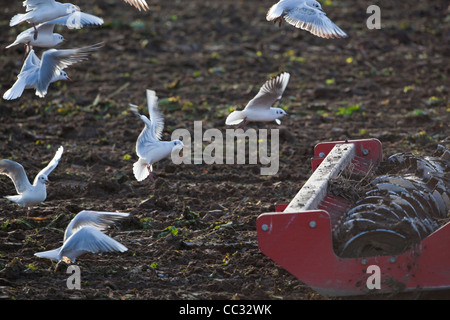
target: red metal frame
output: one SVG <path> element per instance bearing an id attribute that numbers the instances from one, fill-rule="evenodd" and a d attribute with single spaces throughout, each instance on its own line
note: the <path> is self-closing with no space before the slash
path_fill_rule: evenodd
<path id="1" fill-rule="evenodd" d="M 287 205 L 282 203 L 276 207 L 276 212 L 264 213 L 258 217 L 256 224 L 259 248 L 266 255 L 297 278 L 322 295 L 331 296 L 341 296 L 408 291 L 415 290 L 446 289 L 450 288 L 450 234 L 450 223 L 446 224 L 423 240 L 419 245 L 397 256 L 380 256 L 361 258 L 341 258 L 333 251 L 332 234 L 332 228 L 341 213 L 336 211 L 347 212 L 346 204 L 336 197 L 327 195 L 317 210 L 313 210 L 290 213 L 283 212 Z M 369 142 L 365 140 L 355 142 L 367 149 L 376 161 L 381 161 L 381 145 L 376 141 Z M 366 269 L 372 265 L 377 266 L 380 272 L 381 288 L 372 288 L 368 283 L 372 283 L 373 274 Z M 327 154 L 332 148 L 331 143 L 316 146 L 315 155 L 313 162 L 314 167 L 323 157 L 319 155 L 321 151 Z"/>

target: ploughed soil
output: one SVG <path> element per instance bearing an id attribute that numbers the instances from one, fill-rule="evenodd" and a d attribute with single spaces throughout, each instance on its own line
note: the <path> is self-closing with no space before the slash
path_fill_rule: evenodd
<path id="1" fill-rule="evenodd" d="M 367 29 L 369 1 L 332 0 L 320 2 L 328 17 L 350 35 L 347 39 L 322 39 L 285 23 L 280 27 L 265 20 L 265 14 L 274 1 L 242 0 L 208 1 L 148 0 L 150 10 L 142 13 L 120 0 L 75 0 L 83 11 L 103 17 L 105 24 L 100 27 L 86 27 L 80 30 L 56 28 L 67 40 L 59 47 L 66 49 L 103 42 L 104 46 L 86 60 L 65 69 L 73 81 L 51 83 L 47 96 L 40 99 L 29 89 L 17 100 L 0 102 L 0 157 L 21 162 L 31 181 L 52 157 L 61 144 L 65 149 L 59 165 L 50 175 L 47 200 L 30 211 L 6 200 L 1 200 L 0 229 L 0 297 L 4 299 L 249 299 L 326 299 L 276 264 L 259 250 L 255 221 L 260 214 L 274 211 L 277 204 L 289 203 L 312 173 L 310 161 L 315 144 L 322 142 L 374 138 L 381 140 L 385 157 L 402 151 L 425 155 L 433 153 L 439 144 L 449 147 L 450 14 L 447 0 L 409 3 L 405 1 L 381 1 L 381 29 Z M 225 117 L 233 108 L 242 109 L 269 77 L 284 71 L 291 73 L 290 81 L 279 104 L 292 116 L 277 123 L 247 124 L 252 129 L 279 129 L 279 169 L 275 175 L 260 175 L 261 164 L 174 164 L 169 158 L 154 164 L 155 181 L 136 181 L 131 168 L 136 159 L 135 142 L 144 124 L 127 110 L 130 103 L 138 104 L 144 114 L 147 110 L 145 89 L 156 90 L 165 122 L 163 140 L 169 140 L 175 129 L 185 129 L 194 134 L 194 121 L 201 121 L 203 131 L 214 128 L 226 133 Z M 55 268 L 55 262 L 33 256 L 37 252 L 56 248 L 61 245 L 64 229 L 75 214 L 82 210 L 130 212 L 130 216 L 105 232 L 129 248 L 125 253 L 87 254 L 76 259 L 81 271 L 81 290 L 68 290 L 66 267 Z M 22 65 L 24 49 L 21 45 L 5 49 L 28 24 L 9 28 L 9 18 L 24 10 L 21 1 L 4 3 L 1 14 L 1 94 L 12 86 Z M 15 194 L 13 182 L 4 175 L 0 180 L 0 196 Z M 413 298 L 427 298 L 425 293 L 415 292 Z M 43 49 L 35 48 L 39 56 Z"/>

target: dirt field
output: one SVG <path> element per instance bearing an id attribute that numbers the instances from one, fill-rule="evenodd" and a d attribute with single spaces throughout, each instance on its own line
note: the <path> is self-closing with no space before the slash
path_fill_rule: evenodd
<path id="1" fill-rule="evenodd" d="M 320 1 L 326 14 L 350 36 L 346 39 L 324 40 L 285 23 L 280 27 L 265 20 L 265 14 L 274 2 L 251 0 L 198 1 L 148 0 L 150 10 L 144 13 L 118 0 L 75 0 L 82 10 L 104 18 L 105 25 L 77 30 L 57 29 L 67 40 L 60 48 L 80 47 L 104 41 L 104 47 L 90 56 L 88 60 L 65 69 L 73 81 L 52 83 L 47 96 L 41 100 L 29 89 L 17 100 L 0 102 L 0 157 L 16 160 L 24 166 L 31 180 L 62 144 L 66 149 L 58 166 L 51 174 L 47 200 L 31 210 L 31 219 L 27 219 L 25 210 L 6 200 L 1 201 L 0 228 L 0 297 L 4 299 L 228 299 L 326 299 L 274 263 L 259 251 L 254 224 L 259 214 L 274 211 L 276 204 L 289 202 L 311 174 L 310 158 L 315 144 L 327 141 L 377 137 L 382 143 L 385 156 L 401 152 L 431 154 L 439 143 L 450 147 L 449 112 L 450 21 L 448 1 L 386 1 L 380 2 L 340 0 Z M 216 128 L 225 132 L 224 120 L 231 108 L 243 108 L 269 77 L 283 71 L 291 73 L 290 81 L 280 103 L 292 117 L 282 119 L 282 124 L 249 124 L 248 128 L 280 129 L 280 168 L 276 175 L 260 176 L 260 165 L 190 164 L 174 165 L 169 158 L 154 165 L 155 182 L 135 180 L 131 167 L 137 159 L 134 147 L 143 124 L 127 110 L 130 102 L 146 108 L 145 89 L 153 89 L 158 94 L 165 119 L 164 140 L 169 140 L 174 129 L 183 128 L 193 131 L 194 121 L 202 121 L 203 129 Z M 61 245 L 64 230 L 74 214 L 84 209 L 128 212 L 132 216 L 106 232 L 130 249 L 123 254 L 83 255 L 77 262 L 81 269 L 81 290 L 67 290 L 65 267 L 55 272 L 55 263 L 34 256 L 35 252 L 53 249 Z M 21 1 L 4 2 L 0 20 L 2 73 L 0 84 L 2 95 L 14 83 L 22 65 L 24 46 L 4 49 L 27 24 L 9 28 L 9 18 L 24 10 Z M 381 29 L 368 30 L 366 7 L 377 3 L 381 9 Z M 6 176 L 0 179 L 0 196 L 15 194 L 14 185 Z M 414 298 L 426 297 L 418 292 Z"/>

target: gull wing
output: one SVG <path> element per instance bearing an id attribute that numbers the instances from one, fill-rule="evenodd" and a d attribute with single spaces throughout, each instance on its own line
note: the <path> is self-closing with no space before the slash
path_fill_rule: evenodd
<path id="1" fill-rule="evenodd" d="M 24 63 L 20 72 L 17 77 L 18 78 L 11 88 L 6 91 L 3 96 L 3 99 L 8 100 L 12 100 L 17 98 L 21 96 L 24 90 L 26 89 L 27 85 L 31 86 L 37 82 L 37 76 L 38 76 L 37 72 L 39 67 L 40 61 L 33 50 L 31 50 L 26 59 Z"/>
<path id="2" fill-rule="evenodd" d="M 54 24 L 50 24 L 48 22 L 42 23 L 35 27 L 37 29 L 39 34 L 53 34 L 54 28 Z M 34 36 L 34 28 L 32 27 L 28 29 L 25 31 L 30 30 L 31 35 Z"/>
<path id="3" fill-rule="evenodd" d="M 127 217 L 130 215 L 127 213 L 115 212 L 97 211 L 83 210 L 78 213 L 71 221 L 67 227 L 65 233 L 64 238 L 64 242 L 68 238 L 74 233 L 78 230 L 86 226 L 91 226 L 101 230 L 105 229 L 119 220 Z"/>
<path id="4" fill-rule="evenodd" d="M 148 107 L 149 115 L 151 123 L 151 130 L 154 135 L 156 139 L 160 140 L 162 136 L 162 132 L 164 127 L 164 119 L 158 107 L 158 98 L 155 91 L 146 89 L 146 91 Z"/>
<path id="5" fill-rule="evenodd" d="M 53 158 L 48 164 L 48 165 L 39 172 L 35 179 L 35 183 L 38 178 L 38 177 L 43 174 L 47 176 L 55 169 L 59 162 L 61 158 L 63 151 L 64 150 L 62 146 L 60 146 L 55 154 Z"/>
<path id="6" fill-rule="evenodd" d="M 64 243 L 60 250 L 59 254 L 61 257 L 66 256 L 70 258 L 74 256 L 70 253 L 75 253 L 75 257 L 79 255 L 79 253 L 88 252 L 94 253 L 103 252 L 111 252 L 116 251 L 123 252 L 128 250 L 125 246 L 120 243 L 93 226 L 85 226 L 78 231 L 70 236 Z"/>
<path id="7" fill-rule="evenodd" d="M 23 6 L 25 6 L 27 12 L 36 9 L 38 6 L 43 5 L 50 5 L 55 3 L 57 1 L 53 0 L 27 0 L 23 1 Z"/>
<path id="8" fill-rule="evenodd" d="M 145 115 L 141 115 L 138 111 L 138 106 L 130 104 L 130 110 L 134 113 L 145 123 L 145 127 L 142 130 L 137 139 L 136 144 L 136 153 L 139 157 L 143 157 L 143 152 L 159 141 L 155 136 L 152 130 L 152 123 Z"/>
<path id="9" fill-rule="evenodd" d="M 127 3 L 135 7 L 140 11 L 142 10 L 145 11 L 149 9 L 148 5 L 145 0 L 123 0 Z"/>
<path id="10" fill-rule="evenodd" d="M 290 74 L 286 72 L 279 75 L 268 80 L 260 89 L 257 95 L 246 105 L 245 109 L 253 109 L 268 110 L 277 100 L 281 99 L 283 93 L 289 81 Z"/>
<path id="11" fill-rule="evenodd" d="M 45 96 L 45 95 L 53 77 L 55 77 L 59 75 L 60 70 L 64 69 L 69 66 L 84 60 L 86 60 L 89 53 L 102 47 L 101 43 L 95 45 L 74 49 L 51 49 L 47 50 L 43 53 L 39 72 L 39 76 L 36 90 L 36 94 L 41 97 Z"/>
<path id="12" fill-rule="evenodd" d="M 158 98 L 156 95 L 155 91 L 147 90 L 147 101 L 148 105 L 149 119 L 144 115 L 139 114 L 137 105 L 130 104 L 130 110 L 138 116 L 145 124 L 145 126 L 141 132 L 137 140 L 136 145 L 136 152 L 139 157 L 145 157 L 144 155 L 145 151 L 151 148 L 161 140 L 162 133 L 164 126 L 164 120 L 162 115 L 158 107 Z"/>
<path id="13" fill-rule="evenodd" d="M 22 165 L 14 161 L 7 159 L 2 159 L 0 162 L 0 173 L 8 176 L 13 182 L 15 186 L 17 192 L 19 195 L 31 187 L 31 185 L 24 169 Z"/>
<path id="14" fill-rule="evenodd" d="M 45 22 L 45 24 L 66 26 L 73 29 L 79 29 L 85 26 L 94 25 L 103 25 L 104 21 L 103 19 L 94 15 L 86 13 L 79 11 L 74 12 L 74 13 Z"/>
<path id="15" fill-rule="evenodd" d="M 347 37 L 347 34 L 331 21 L 321 9 L 315 8 L 309 6 L 303 2 L 298 6 L 287 12 L 287 13 L 284 17 L 287 22 L 296 27 L 306 30 L 319 37 L 326 38 L 342 38 Z"/>

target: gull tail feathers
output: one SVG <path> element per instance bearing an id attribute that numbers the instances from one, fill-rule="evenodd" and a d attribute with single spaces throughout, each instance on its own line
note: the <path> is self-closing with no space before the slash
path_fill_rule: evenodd
<path id="1" fill-rule="evenodd" d="M 57 260 L 58 262 L 59 258 L 60 248 L 57 249 L 46 251 L 35 253 L 34 255 L 38 257 L 51 259 L 53 260 Z"/>
<path id="2" fill-rule="evenodd" d="M 149 176 L 149 173 L 147 168 L 147 164 L 144 160 L 140 158 L 138 161 L 133 164 L 133 171 L 134 175 L 137 180 L 137 181 L 141 181 L 145 179 Z"/>
<path id="3" fill-rule="evenodd" d="M 21 195 L 14 195 L 10 196 L 6 196 L 4 197 L 10 201 L 17 203 L 19 203 L 19 202 L 21 199 Z"/>
<path id="4" fill-rule="evenodd" d="M 48 85 L 46 88 L 40 89 L 36 88 L 36 92 L 35 93 L 38 97 L 43 98 L 46 96 L 48 88 Z"/>
<path id="5" fill-rule="evenodd" d="M 242 115 L 242 111 L 232 111 L 234 112 L 230 113 L 226 120 L 225 124 L 228 125 L 235 125 L 240 123 L 244 120 L 244 116 Z"/>
<path id="6" fill-rule="evenodd" d="M 11 88 L 9 89 L 4 93 L 3 98 L 5 100 L 12 100 L 17 99 L 20 95 L 15 94 L 12 89 L 14 88 Z"/>
<path id="7" fill-rule="evenodd" d="M 9 48 L 14 46 L 20 43 L 16 40 L 17 41 L 15 41 L 9 45 L 4 48 Z"/>
<path id="8" fill-rule="evenodd" d="M 26 82 L 24 78 L 19 78 L 10 89 L 9 89 L 4 93 L 3 98 L 5 100 L 13 100 L 19 98 L 22 94 L 25 89 L 26 85 Z"/>

